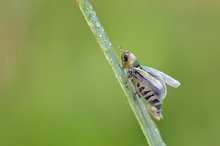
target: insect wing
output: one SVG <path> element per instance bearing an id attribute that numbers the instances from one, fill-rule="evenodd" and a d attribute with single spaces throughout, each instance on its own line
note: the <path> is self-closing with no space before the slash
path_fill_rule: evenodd
<path id="1" fill-rule="evenodd" d="M 180 86 L 180 82 L 176 80 L 168 75 L 160 71 L 150 67 L 144 66 L 142 66 L 142 69 L 150 74 L 154 76 L 158 76 L 164 80 L 164 82 L 165 82 L 169 85 L 175 88 L 179 87 Z"/>
<path id="2" fill-rule="evenodd" d="M 134 67 L 131 68 L 134 70 L 137 77 L 138 78 L 147 84 L 154 94 L 154 95 L 158 97 L 161 102 L 165 97 L 167 92 L 166 86 L 163 80 L 158 76 L 153 76 L 149 73 L 141 69 Z"/>

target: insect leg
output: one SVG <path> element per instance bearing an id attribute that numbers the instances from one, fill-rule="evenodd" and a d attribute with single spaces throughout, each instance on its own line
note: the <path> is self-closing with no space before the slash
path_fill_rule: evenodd
<path id="1" fill-rule="evenodd" d="M 128 78 L 129 79 L 132 77 L 128 74 L 127 73 L 127 78 L 125 82 L 125 85 L 127 89 L 129 85 L 129 83 L 127 82 L 129 82 Z"/>
<path id="2" fill-rule="evenodd" d="M 134 100 L 137 100 L 137 95 L 140 99 L 140 97 L 136 91 L 133 93 L 133 96 Z"/>

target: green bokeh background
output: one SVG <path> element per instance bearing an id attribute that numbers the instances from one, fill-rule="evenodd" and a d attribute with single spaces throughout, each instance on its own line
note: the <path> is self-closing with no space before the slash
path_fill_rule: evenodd
<path id="1" fill-rule="evenodd" d="M 131 146 L 143 146 L 148 145 L 124 94 L 103 54 L 97 42 L 86 23 L 75 1 L 71 0 L 62 1 L 44 0 L 2 0 L 0 4 L 0 107 L 0 146 L 7 146 Z M 157 123 L 163 138 L 168 146 L 220 146 L 220 118 L 219 99 L 220 45 L 220 3 L 215 0 L 184 0 L 180 1 L 170 0 L 164 1 L 140 0 L 136 1 L 132 0 L 106 0 L 98 1 L 90 0 L 117 53 L 120 54 L 119 46 L 126 48 L 135 54 L 143 65 L 148 65 L 163 71 L 181 81 L 181 88 L 175 89 L 168 87 L 168 94 L 163 107 L 164 119 Z"/>

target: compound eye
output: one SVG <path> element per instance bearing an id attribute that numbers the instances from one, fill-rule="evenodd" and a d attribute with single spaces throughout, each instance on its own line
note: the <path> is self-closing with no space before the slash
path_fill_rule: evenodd
<path id="1" fill-rule="evenodd" d="M 124 55 L 124 60 L 125 62 L 128 61 L 128 56 L 126 55 Z"/>

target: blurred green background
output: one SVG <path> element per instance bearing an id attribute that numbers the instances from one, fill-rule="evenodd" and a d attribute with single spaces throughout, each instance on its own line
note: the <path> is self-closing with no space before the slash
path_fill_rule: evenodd
<path id="1" fill-rule="evenodd" d="M 59 1 L 45 0 L 2 0 L 0 4 L 0 114 L 0 146 L 7 146 L 104 146 L 143 146 L 148 145 L 144 137 L 137 121 L 128 103 L 127 99 L 117 81 L 98 44 L 74 0 Z M 90 0 L 98 15 L 116 51 L 120 55 L 119 45 L 128 49 L 136 55 L 141 63 L 161 70 L 181 81 L 181 88 L 175 89 L 168 87 L 168 94 L 163 107 L 164 119 L 157 123 L 164 141 L 170 146 L 215 146 L 220 145 L 220 112 L 219 105 L 220 99 L 219 95 L 220 49 L 220 2 L 215 0 L 188 0 L 180 1 L 170 0 L 164 1 L 140 0 L 136 1 L 128 0 L 95 1 Z"/>

